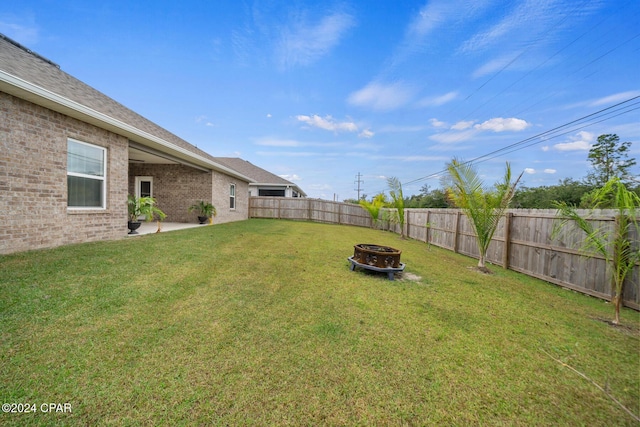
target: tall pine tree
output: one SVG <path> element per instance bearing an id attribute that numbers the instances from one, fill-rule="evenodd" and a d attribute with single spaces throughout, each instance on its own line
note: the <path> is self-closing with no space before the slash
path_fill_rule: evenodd
<path id="1" fill-rule="evenodd" d="M 594 187 L 599 188 L 603 186 L 612 178 L 616 177 L 627 184 L 633 177 L 629 170 L 637 161 L 633 158 L 628 158 L 628 154 L 630 150 L 631 142 L 624 142 L 620 143 L 620 138 L 615 134 L 603 134 L 598 137 L 597 143 L 593 145 L 589 152 L 588 158 L 594 170 L 588 174 L 586 178 L 586 182 Z"/>

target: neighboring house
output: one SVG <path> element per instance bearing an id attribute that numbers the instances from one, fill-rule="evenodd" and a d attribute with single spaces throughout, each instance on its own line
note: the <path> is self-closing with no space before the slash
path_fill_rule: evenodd
<path id="1" fill-rule="evenodd" d="M 220 163 L 224 164 L 248 177 L 252 180 L 249 184 L 249 192 L 250 196 L 294 197 L 307 197 L 306 193 L 296 184 L 254 165 L 247 161 L 240 158 L 216 157 L 215 159 Z"/>
<path id="2" fill-rule="evenodd" d="M 188 212 L 188 207 L 199 200 L 211 201 L 217 209 L 216 223 L 248 219 L 248 188 L 253 179 L 217 161 L 213 157 L 66 73 L 57 65 L 0 34 L 0 254 L 51 247 L 72 243 L 123 238 L 127 233 L 127 194 L 150 195 L 156 198 L 158 205 L 167 215 L 166 222 L 195 222 L 195 214 Z"/>

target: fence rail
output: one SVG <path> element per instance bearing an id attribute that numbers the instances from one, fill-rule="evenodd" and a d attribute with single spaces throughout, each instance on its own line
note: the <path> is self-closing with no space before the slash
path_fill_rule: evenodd
<path id="1" fill-rule="evenodd" d="M 511 209 L 501 220 L 487 252 L 487 261 L 576 291 L 610 301 L 614 291 L 608 275 L 605 260 L 597 255 L 583 256 L 578 249 L 584 234 L 576 228 L 566 228 L 561 234 L 552 237 L 553 226 L 556 220 L 556 210 Z M 313 199 L 270 197 L 250 197 L 249 216 L 253 218 L 272 218 L 310 221 L 368 227 L 372 227 L 372 221 L 368 213 L 358 205 Z M 406 209 L 404 234 L 411 238 L 475 258 L 479 255 L 472 225 L 465 215 L 458 209 Z M 640 266 L 636 265 L 627 278 L 623 295 L 623 305 L 640 311 Z M 611 230 L 615 227 L 615 210 L 599 210 L 589 218 L 595 227 Z M 398 224 L 383 222 L 378 226 L 387 231 L 400 232 Z M 639 236 L 634 232 L 629 238 L 637 248 Z M 587 214 L 586 210 L 580 213 Z"/>

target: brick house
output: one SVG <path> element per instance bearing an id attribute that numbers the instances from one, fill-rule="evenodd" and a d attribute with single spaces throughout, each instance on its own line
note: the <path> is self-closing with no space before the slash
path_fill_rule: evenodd
<path id="1" fill-rule="evenodd" d="M 0 34 L 0 254 L 52 247 L 66 244 L 123 238 L 127 233 L 127 194 L 153 195 L 170 222 L 194 222 L 197 218 L 186 209 L 199 200 L 211 201 L 217 209 L 216 223 L 248 219 L 249 177 L 219 162 L 213 157 L 66 73 L 57 65 Z"/>
<path id="2" fill-rule="evenodd" d="M 241 158 L 215 157 L 216 161 L 233 169 L 252 179 L 249 185 L 249 196 L 293 197 L 307 197 L 306 193 L 296 184 L 257 166 Z"/>

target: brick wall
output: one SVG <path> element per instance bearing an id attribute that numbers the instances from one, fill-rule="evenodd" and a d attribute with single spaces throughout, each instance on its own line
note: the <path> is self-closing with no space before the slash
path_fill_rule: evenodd
<path id="1" fill-rule="evenodd" d="M 197 212 L 189 213 L 187 208 L 200 200 L 211 201 L 212 184 L 211 173 L 198 170 L 187 166 L 174 164 L 142 164 L 132 163 L 129 167 L 129 194 L 135 194 L 135 176 L 153 176 L 153 197 L 157 200 L 157 205 L 167 216 L 165 221 L 172 222 L 197 222 Z"/>
<path id="2" fill-rule="evenodd" d="M 212 198 L 214 206 L 216 206 L 218 215 L 215 219 L 215 223 L 221 223 L 248 219 L 249 207 L 249 190 L 248 183 L 218 172 L 213 171 L 212 175 L 213 187 Z M 236 206 L 234 210 L 230 209 L 230 198 L 229 189 L 232 182 L 236 187 Z"/>
<path id="3" fill-rule="evenodd" d="M 128 142 L 126 138 L 4 93 L 0 91 L 0 254 L 52 247 L 67 244 L 124 237 L 127 232 L 126 222 L 127 214 L 126 202 L 128 179 Z M 67 183 L 66 170 L 68 137 L 107 148 L 107 205 L 105 210 L 77 211 L 67 210 Z"/>
<path id="4" fill-rule="evenodd" d="M 216 207 L 217 215 L 214 219 L 214 223 L 221 223 L 248 219 L 248 184 L 225 174 L 213 171 L 208 173 L 182 165 L 152 164 L 142 164 L 134 163 L 129 165 L 129 194 L 135 194 L 135 176 L 153 176 L 153 195 L 157 202 L 157 206 L 167 215 L 165 221 L 176 222 L 197 222 L 197 212 L 189 213 L 187 208 L 201 200 L 209 201 Z M 229 209 L 229 187 L 231 183 L 236 184 L 236 210 Z"/>

